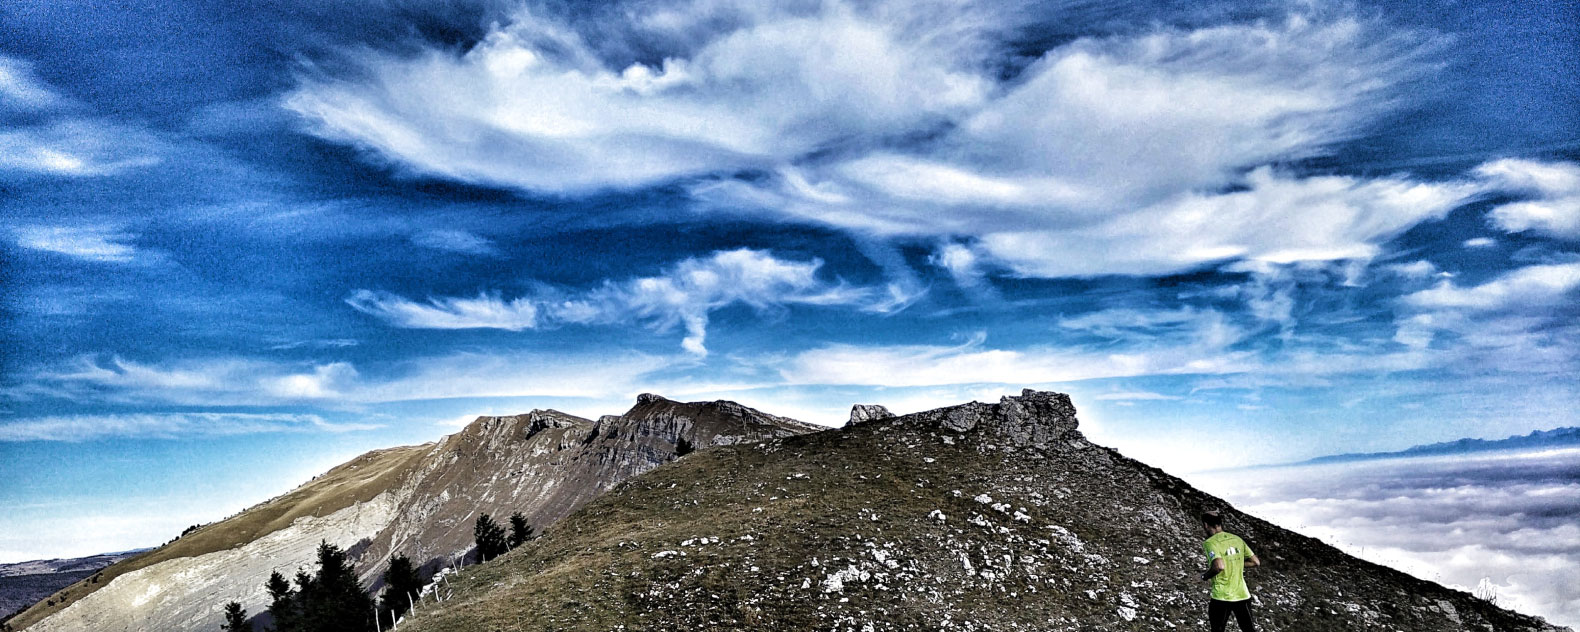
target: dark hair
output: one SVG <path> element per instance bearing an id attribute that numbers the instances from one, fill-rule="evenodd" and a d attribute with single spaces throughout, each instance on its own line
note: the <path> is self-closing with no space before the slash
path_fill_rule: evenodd
<path id="1" fill-rule="evenodd" d="M 1204 524 L 1208 527 L 1222 527 L 1222 518 L 1220 514 L 1216 512 L 1209 511 L 1202 514 L 1201 519 Z"/>

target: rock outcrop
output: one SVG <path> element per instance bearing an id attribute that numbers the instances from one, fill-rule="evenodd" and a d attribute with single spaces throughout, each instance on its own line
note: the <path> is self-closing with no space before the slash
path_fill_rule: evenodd
<path id="1" fill-rule="evenodd" d="M 859 404 L 853 406 L 848 420 L 846 425 L 853 425 L 878 420 L 887 419 L 896 416 L 882 405 L 869 405 Z"/>

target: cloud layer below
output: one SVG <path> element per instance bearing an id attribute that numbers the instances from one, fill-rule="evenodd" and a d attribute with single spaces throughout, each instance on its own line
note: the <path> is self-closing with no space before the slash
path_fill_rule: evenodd
<path id="1" fill-rule="evenodd" d="M 1580 450 L 1487 453 L 1482 455 L 1389 460 L 1336 465 L 1306 466 L 1192 475 L 1192 482 L 1235 503 L 1239 508 L 1340 547 L 1346 552 L 1466 591 L 1474 590 L 1485 579 L 1495 588 L 1498 604 L 1569 626 L 1580 624 L 1580 594 L 1573 591 L 1580 559 Z"/>

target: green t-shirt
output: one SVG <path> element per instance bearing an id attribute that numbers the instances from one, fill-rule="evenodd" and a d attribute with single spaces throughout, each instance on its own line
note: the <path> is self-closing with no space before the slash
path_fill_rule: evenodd
<path id="1" fill-rule="evenodd" d="M 1210 595 L 1212 599 L 1223 601 L 1240 601 L 1249 599 L 1250 595 L 1243 576 L 1244 560 L 1255 555 L 1247 544 L 1238 536 L 1225 532 L 1220 532 L 1204 541 L 1203 546 L 1210 565 L 1215 559 L 1224 559 L 1225 569 L 1213 577 Z"/>

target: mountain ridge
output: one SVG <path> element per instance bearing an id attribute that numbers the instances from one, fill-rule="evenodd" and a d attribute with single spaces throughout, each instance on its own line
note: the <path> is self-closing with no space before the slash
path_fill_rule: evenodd
<path id="1" fill-rule="evenodd" d="M 1250 574 L 1262 625 L 1279 630 L 1561 630 L 1540 620 L 1342 553 L 1331 546 L 1236 511 L 1227 502 L 1194 489 L 1182 480 L 1084 439 L 1068 396 L 1027 391 L 994 404 L 973 403 L 896 417 L 869 409 L 853 409 L 852 422 L 840 429 L 699 451 L 624 482 L 563 520 L 547 535 L 489 563 L 451 577 L 444 602 L 427 602 L 402 627 L 423 631 L 751 629 L 772 630 L 1149 630 L 1204 627 L 1205 589 L 1193 576 L 1201 569 L 1199 512 L 1219 510 L 1268 564 Z"/>
<path id="2" fill-rule="evenodd" d="M 105 584 L 78 583 L 59 592 L 54 604 L 38 602 L 12 619 L 13 627 L 49 632 L 55 630 L 198 630 L 218 627 L 224 600 L 238 600 L 252 613 L 262 612 L 268 603 L 262 583 L 273 570 L 289 575 L 309 565 L 321 539 L 349 551 L 364 585 L 377 591 L 387 561 L 396 554 L 408 555 L 427 577 L 441 568 L 474 559 L 472 525 L 479 513 L 491 513 L 501 520 L 514 510 L 523 511 L 540 531 L 620 481 L 672 460 L 682 450 L 812 431 L 821 427 L 764 413 L 732 402 L 679 403 L 649 393 L 640 397 L 629 412 L 592 421 L 550 409 L 509 416 L 481 416 L 461 430 L 432 443 L 369 451 L 290 491 L 225 520 L 207 525 L 171 543 L 105 570 Z"/>
<path id="3" fill-rule="evenodd" d="M 439 441 L 366 453 L 287 493 L 130 561 L 116 578 L 51 609 L 24 610 L 30 630 L 210 630 L 224 601 L 239 600 L 254 614 L 266 609 L 262 578 L 307 565 L 320 539 L 348 550 L 364 586 L 378 590 L 378 576 L 393 554 L 408 555 L 430 576 L 440 568 L 473 559 L 471 526 L 477 514 L 522 510 L 545 535 L 500 558 L 451 575 L 449 600 L 425 603 L 403 627 L 460 632 L 506 629 L 776 629 L 1147 630 L 1201 625 L 1201 586 L 1188 578 L 1199 565 L 1199 512 L 1218 509 L 1270 564 L 1252 575 L 1261 616 L 1278 629 L 1560 630 L 1541 621 L 1343 554 L 1337 549 L 1242 513 L 1171 475 L 1084 439 L 1069 396 L 1028 390 L 1019 395 L 895 417 L 880 406 L 857 405 L 843 429 L 814 426 L 726 401 L 683 403 L 644 393 L 626 413 L 590 420 L 552 410 L 480 418 Z"/>

